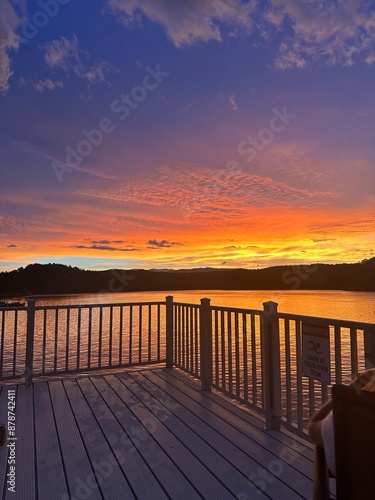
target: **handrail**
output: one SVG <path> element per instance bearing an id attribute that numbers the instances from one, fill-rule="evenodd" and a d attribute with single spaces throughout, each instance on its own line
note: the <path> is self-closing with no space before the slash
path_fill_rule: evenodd
<path id="1" fill-rule="evenodd" d="M 153 302 L 135 302 L 117 303 L 83 304 L 75 304 L 59 305 L 54 305 L 50 306 L 44 305 L 35 306 L 35 310 L 59 310 L 74 309 L 85 308 L 108 307 L 117 307 L 147 305 L 165 305 L 165 301 L 155 301 Z M 27 306 L 23 309 L 27 310 Z"/>
<path id="2" fill-rule="evenodd" d="M 326 324 L 328 323 L 333 326 L 339 326 L 345 328 L 350 328 L 354 327 L 358 330 L 373 329 L 375 332 L 375 324 L 368 323 L 356 321 L 344 320 L 321 317 L 301 315 L 300 314 L 286 313 L 278 312 L 278 317 L 282 319 L 291 319 L 295 320 L 313 322 L 317 324 Z"/>
<path id="3" fill-rule="evenodd" d="M 224 311 L 242 313 L 246 313 L 263 314 L 264 310 L 256 310 L 243 308 L 239 308 L 230 306 L 211 306 L 212 310 L 215 311 Z"/>

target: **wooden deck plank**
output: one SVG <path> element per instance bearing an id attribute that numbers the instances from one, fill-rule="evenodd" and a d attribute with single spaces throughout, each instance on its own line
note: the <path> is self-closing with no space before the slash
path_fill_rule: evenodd
<path id="1" fill-rule="evenodd" d="M 43 383 L 34 384 L 35 427 L 36 455 L 37 481 L 39 498 L 60 498 L 68 495 L 65 473 L 60 450 L 60 446 L 49 392 L 48 384 L 44 381 Z"/>
<path id="2" fill-rule="evenodd" d="M 141 422 L 146 422 L 152 432 L 152 436 L 162 447 L 188 480 L 197 490 L 201 497 L 206 498 L 210 497 L 217 499 L 227 499 L 229 494 L 228 489 L 219 482 L 195 456 L 192 452 L 179 441 L 169 430 L 160 419 L 155 416 L 144 404 L 140 404 L 141 390 L 138 384 L 134 392 L 123 383 L 129 378 L 129 374 L 121 374 L 121 380 L 115 376 L 105 377 L 124 401 L 133 401 L 134 403 L 132 410 Z"/>
<path id="3" fill-rule="evenodd" d="M 167 372 L 161 370 L 153 373 L 147 372 L 151 380 L 158 384 L 156 376 L 165 381 L 159 386 L 181 400 L 193 412 L 218 432 L 226 436 L 230 436 L 230 441 L 257 463 L 257 473 L 254 479 L 259 476 L 259 466 L 261 474 L 269 474 L 275 469 L 275 479 L 267 485 L 267 491 L 273 492 L 277 499 L 279 494 L 288 495 L 293 499 L 297 493 L 303 498 L 311 498 L 309 492 L 312 488 L 312 470 L 306 468 L 305 459 L 294 449 L 276 440 L 267 432 L 252 427 L 243 420 L 205 396 L 206 393 L 199 392 L 183 384 L 179 381 L 171 378 Z M 300 467 L 306 474 L 302 473 L 294 467 L 296 463 L 300 463 Z M 173 387 L 179 391 L 175 392 Z"/>
<path id="4" fill-rule="evenodd" d="M 134 415 L 132 411 L 134 407 L 140 404 L 138 400 L 134 401 L 134 399 L 125 401 L 119 396 L 115 390 L 108 382 L 101 377 L 95 378 L 92 381 L 121 425 L 127 439 L 122 439 L 124 445 L 130 447 L 129 452 L 132 452 L 133 448 L 141 455 L 148 465 L 153 473 L 165 490 L 171 499 L 192 500 L 201 498 L 196 491 L 158 443 L 154 439 L 147 426 L 148 420 L 141 421 Z"/>
<path id="5" fill-rule="evenodd" d="M 308 444 L 302 448 L 303 440 L 284 430 L 265 431 L 263 418 L 232 404 L 218 393 L 201 392 L 195 382 L 187 379 L 177 370 L 147 368 L 128 372 L 83 375 L 52 381 L 35 382 L 32 387 L 17 386 L 16 413 L 17 459 L 16 494 L 6 492 L 7 448 L 0 447 L 0 478 L 3 482 L 0 498 L 49 500 L 53 498 L 64 500 L 83 498 L 113 500 L 130 498 L 161 500 L 229 499 L 250 500 L 257 498 L 268 498 L 280 500 L 312 499 L 312 452 Z M 0 419 L 7 419 L 7 387 L 0 387 Z"/>
<path id="6" fill-rule="evenodd" d="M 254 419 L 250 414 L 250 419 L 248 419 L 248 413 L 217 395 L 209 392 L 203 392 L 204 396 L 203 403 L 208 410 L 214 409 L 216 404 L 230 411 L 222 413 L 227 417 L 226 421 L 254 439 L 260 444 L 268 447 L 270 442 L 270 438 L 274 439 L 274 446 L 281 452 L 286 442 L 286 437 L 290 436 L 290 432 L 275 430 L 265 430 L 265 425 L 264 420 L 262 425 L 259 424 L 260 420 L 256 418 L 259 422 L 254 426 Z M 291 440 L 292 442 L 291 446 L 294 444 L 302 461 L 301 466 L 304 473 L 309 476 L 312 476 L 312 447 L 306 442 L 302 442 L 300 438 L 293 436 Z M 158 370 L 154 372 L 164 378 L 167 373 L 170 378 L 166 378 L 167 382 L 172 384 L 196 400 L 201 391 L 187 391 L 188 386 L 184 384 L 180 375 L 176 377 L 175 370 Z M 283 446 L 278 445 L 277 440 Z M 176 384 L 172 378 L 177 380 Z M 299 462 L 295 462 L 296 467 Z M 303 460 L 304 455 L 307 459 Z"/>
<path id="7" fill-rule="evenodd" d="M 251 425 L 253 427 L 264 430 L 265 428 L 265 417 L 263 416 L 255 410 L 251 410 L 251 408 L 246 406 L 242 407 L 236 400 L 232 400 L 219 393 L 214 391 L 212 392 L 205 392 L 206 397 L 211 400 L 222 406 L 246 421 L 246 423 Z M 302 444 L 303 446 L 299 453 L 307 458 L 307 460 L 312 464 L 313 450 L 313 445 L 307 440 L 309 439 L 307 433 L 305 439 L 289 430 L 283 427 L 281 430 L 272 430 L 272 436 L 280 442 L 284 443 L 286 437 L 290 437 L 293 442 Z M 180 370 L 164 368 L 164 371 L 181 382 L 195 388 L 200 392 L 200 385 L 192 383 L 186 384 L 184 374 Z"/>
<path id="8" fill-rule="evenodd" d="M 16 427 L 15 432 L 16 444 L 15 449 L 16 457 L 15 455 L 16 478 L 15 493 L 7 489 L 5 495 L 5 499 L 26 499 L 34 500 L 36 497 L 36 483 L 34 471 L 35 467 L 34 458 L 34 441 L 33 437 L 34 433 L 33 398 L 33 390 L 32 386 L 19 385 L 17 390 L 15 414 L 16 412 Z"/>
<path id="9" fill-rule="evenodd" d="M 205 394 L 207 398 L 211 399 L 231 412 L 243 419 L 252 426 L 263 430 L 265 426 L 265 418 L 260 414 L 256 413 L 256 410 L 251 411 L 250 408 L 244 408 L 240 406 L 237 401 L 228 399 L 214 392 L 206 392 Z M 299 443 L 303 445 L 299 451 L 299 454 L 305 456 L 310 463 L 312 463 L 313 451 L 313 445 L 308 442 L 308 434 L 305 439 L 302 438 L 288 429 L 282 428 L 282 430 L 273 430 L 271 435 L 282 443 L 286 442 L 284 438 L 288 437 L 295 443 Z M 181 381 L 186 385 L 186 376 L 178 370 L 174 369 L 172 370 L 164 370 L 170 375 Z M 199 391 L 201 387 L 196 383 L 192 382 L 188 385 Z"/>
<path id="10" fill-rule="evenodd" d="M 279 430 L 266 430 L 264 420 L 262 425 L 254 425 L 254 419 L 252 415 L 238 407 L 225 400 L 216 394 L 192 390 L 188 385 L 183 383 L 181 376 L 175 377 L 174 370 L 157 370 L 154 373 L 163 378 L 169 384 L 173 385 L 184 392 L 196 401 L 200 401 L 199 393 L 204 395 L 202 402 L 207 409 L 215 411 L 215 408 L 222 407 L 228 411 L 223 413 L 222 417 L 228 424 L 233 425 L 258 443 L 265 447 L 274 449 L 281 453 L 285 446 L 289 446 L 291 452 L 298 450 L 298 460 L 293 462 L 293 467 L 304 473 L 307 477 L 312 477 L 312 446 L 307 441 L 303 441 L 297 436 L 293 436 L 289 431 Z"/>
<path id="11" fill-rule="evenodd" d="M 136 448 L 128 445 L 128 439 L 123 429 L 107 404 L 99 394 L 97 389 L 89 378 L 79 379 L 77 380 L 84 395 L 97 419 L 98 423 L 106 437 L 119 463 L 121 468 L 137 498 L 151 498 L 154 500 L 165 500 L 169 498 Z"/>
<path id="12" fill-rule="evenodd" d="M 234 429 L 230 427 L 222 429 L 222 435 L 226 437 L 227 441 L 223 448 L 223 443 L 217 439 L 218 429 L 214 422 L 214 427 L 208 426 L 206 415 L 197 402 L 192 400 L 185 394 L 177 389 L 174 391 L 169 382 L 165 380 L 160 384 L 154 374 L 149 372 L 142 372 L 142 374 L 148 377 L 161 387 L 168 391 L 169 397 L 173 396 L 186 408 L 193 413 L 194 418 L 187 424 L 194 426 L 197 432 L 200 432 L 204 439 L 208 439 L 222 453 L 231 458 L 232 463 L 249 478 L 256 482 L 262 476 L 266 476 L 270 477 L 270 470 L 275 469 L 275 478 L 272 479 L 272 484 L 267 485 L 267 494 L 274 498 L 280 498 L 281 491 L 284 499 L 288 496 L 294 498 L 297 492 L 289 490 L 289 483 L 284 484 L 279 482 L 279 478 L 284 470 L 285 465 L 279 457 L 284 457 L 287 461 L 291 462 L 297 454 L 291 455 L 289 451 L 284 448 L 284 452 L 280 455 L 268 453 L 268 460 L 258 461 L 253 459 L 254 442 L 248 442 L 247 453 L 232 442 Z M 310 480 L 303 477 L 303 483 L 305 487 L 311 483 Z M 237 444 L 242 442 L 245 437 L 240 435 L 237 440 Z M 273 441 L 271 439 L 269 443 L 269 450 L 272 450 Z M 199 397 L 205 399 L 206 392 Z M 186 391 L 192 390 L 195 394 L 196 391 L 188 387 Z M 187 422 L 186 417 L 183 413 L 181 416 Z M 294 478 L 296 472 L 292 471 Z M 219 408 L 221 418 L 223 416 Z"/>
<path id="13" fill-rule="evenodd" d="M 86 496 L 96 500 L 102 500 L 102 496 L 99 491 L 99 486 L 87 454 L 70 405 L 62 382 L 58 381 L 49 383 L 50 392 L 60 441 L 61 453 L 63 458 L 66 474 L 69 492 L 70 496 L 81 498 Z"/>
<path id="14" fill-rule="evenodd" d="M 302 439 L 299 434 L 295 434 L 289 429 L 282 428 L 282 430 L 277 430 L 267 431 L 274 438 L 284 445 L 289 447 L 292 454 L 298 449 L 299 460 L 294 462 L 292 466 L 309 477 L 312 477 L 313 465 L 313 445 L 307 440 L 308 438 L 306 434 L 306 440 Z M 211 392 L 205 392 L 205 396 L 227 409 L 241 418 L 249 425 L 264 430 L 264 419 L 259 415 L 252 413 L 250 409 L 244 409 L 238 406 L 236 401 L 233 402 L 224 398 L 222 395 Z M 200 386 L 198 382 L 186 377 L 183 373 L 175 369 L 164 369 L 164 371 L 181 382 L 186 386 L 193 388 L 200 392 Z M 336 498 L 336 480 L 331 478 L 330 481 L 330 493 L 332 498 Z M 299 465 L 303 463 L 303 468 Z M 160 373 L 159 369 L 156 373 Z"/>
<path id="15" fill-rule="evenodd" d="M 291 454 L 298 450 L 299 460 L 293 462 L 292 466 L 309 477 L 312 477 L 313 465 L 313 446 L 308 440 L 307 434 L 305 439 L 301 438 L 300 434 L 295 434 L 290 430 L 283 427 L 279 430 L 266 431 L 281 443 L 290 448 Z M 248 409 L 237 406 L 237 402 L 226 399 L 223 395 L 212 392 L 205 392 L 205 396 L 243 419 L 252 426 L 265 430 L 264 425 L 264 418 Z M 170 375 L 182 382 L 187 379 L 182 372 L 175 370 L 163 369 Z M 331 478 L 330 481 L 330 494 L 331 498 L 336 498 L 336 480 Z M 187 386 L 195 387 L 199 392 L 200 388 L 199 384 L 192 382 Z M 303 463 L 303 468 L 299 465 Z"/>
<path id="16" fill-rule="evenodd" d="M 131 489 L 118 463 L 116 458 L 108 444 L 93 414 L 82 393 L 77 381 L 68 380 L 64 382 L 64 386 L 74 412 L 79 429 L 82 438 L 97 480 L 102 496 L 106 500 L 120 500 L 124 498 L 131 499 L 135 498 Z"/>
<path id="17" fill-rule="evenodd" d="M 201 437 L 205 433 L 197 433 L 195 429 L 186 424 L 190 419 L 194 417 L 187 409 L 182 407 L 176 400 L 172 400 L 168 394 L 163 392 L 140 373 L 133 376 L 130 374 L 126 377 L 119 375 L 119 377 L 132 392 L 137 394 L 140 399 L 155 416 L 163 415 L 162 421 L 167 428 L 180 440 L 217 479 L 220 482 L 226 486 L 235 497 L 242 493 L 257 493 L 257 498 L 268 498 L 254 485 L 250 486 L 246 474 L 241 473 L 238 469 L 233 466 L 230 459 L 235 457 L 227 457 L 228 448 L 224 449 L 222 454 L 217 451 L 218 445 L 214 446 Z M 219 440 L 223 437 L 216 433 L 215 439 Z M 140 385 L 141 391 L 135 386 Z M 245 460 L 250 461 L 247 455 Z M 237 454 L 240 452 L 236 449 Z M 179 413 L 182 418 L 179 418 Z"/>

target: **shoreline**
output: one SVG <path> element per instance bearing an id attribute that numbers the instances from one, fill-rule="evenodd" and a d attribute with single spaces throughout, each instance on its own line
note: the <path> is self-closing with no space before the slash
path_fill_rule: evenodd
<path id="1" fill-rule="evenodd" d="M 174 292 L 197 292 L 201 291 L 202 293 L 209 292 L 255 292 L 253 293 L 264 292 L 273 293 L 273 292 L 290 294 L 295 293 L 301 294 L 313 292 L 316 293 L 327 292 L 334 293 L 356 293 L 375 294 L 375 291 L 363 290 L 333 289 L 301 289 L 297 290 L 285 289 L 271 289 L 267 288 L 249 289 L 243 289 L 233 288 L 229 289 L 221 288 L 195 288 L 185 289 L 177 288 L 179 289 L 157 290 L 134 290 L 113 292 L 95 291 L 91 292 L 44 294 L 14 295 L 10 296 L 4 295 L 0 296 L 0 300 L 22 300 L 46 298 L 77 297 L 88 295 L 92 296 L 103 295 L 111 296 L 121 294 L 155 293 L 161 293 L 170 294 Z"/>

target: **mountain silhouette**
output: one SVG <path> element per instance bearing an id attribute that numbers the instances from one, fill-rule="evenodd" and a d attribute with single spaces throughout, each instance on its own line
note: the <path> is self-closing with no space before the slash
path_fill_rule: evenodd
<path id="1" fill-rule="evenodd" d="M 86 270 L 60 264 L 32 264 L 16 270 L 0 273 L 0 296 L 9 297 L 37 294 L 50 295 L 55 294 L 151 291 L 176 290 L 202 290 L 206 289 L 237 290 L 335 290 L 362 291 L 375 291 L 375 257 L 353 264 L 322 264 L 291 266 L 278 266 L 255 270 L 237 269 L 215 269 L 207 268 L 195 270 L 143 270 L 139 269 L 129 270 L 115 269 L 103 271 Z"/>

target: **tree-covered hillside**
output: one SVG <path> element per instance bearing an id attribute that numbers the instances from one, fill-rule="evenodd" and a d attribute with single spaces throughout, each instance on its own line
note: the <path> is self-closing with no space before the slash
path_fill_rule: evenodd
<path id="1" fill-rule="evenodd" d="M 28 294 L 56 294 L 139 291 L 211 289 L 238 290 L 276 289 L 281 290 L 316 290 L 320 289 L 333 290 L 375 291 L 375 258 L 354 264 L 338 264 L 334 265 L 322 264 L 299 266 L 282 266 L 256 270 L 234 269 L 209 269 L 172 271 L 140 270 L 124 270 L 90 271 L 60 264 L 34 264 L 13 271 L 0 273 L 0 296 L 22 296 Z"/>

